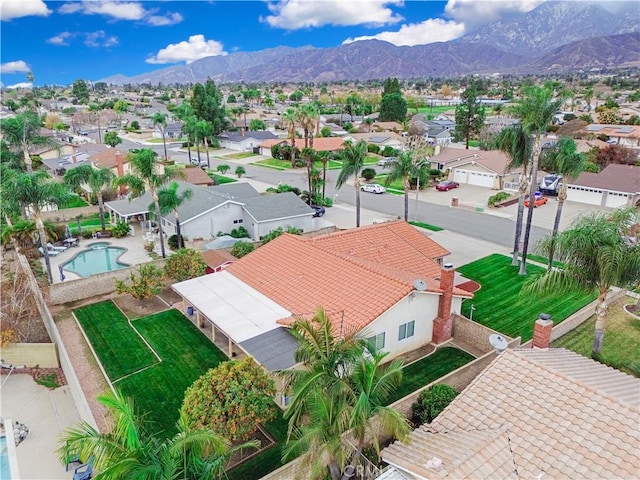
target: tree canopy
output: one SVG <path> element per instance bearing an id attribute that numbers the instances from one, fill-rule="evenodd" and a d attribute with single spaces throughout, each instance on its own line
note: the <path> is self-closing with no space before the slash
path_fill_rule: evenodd
<path id="1" fill-rule="evenodd" d="M 226 114 L 220 90 L 216 86 L 213 80 L 207 79 L 204 85 L 197 83 L 194 87 L 191 102 L 195 115 L 200 119 L 210 123 L 214 134 L 218 134 L 226 128 Z"/>

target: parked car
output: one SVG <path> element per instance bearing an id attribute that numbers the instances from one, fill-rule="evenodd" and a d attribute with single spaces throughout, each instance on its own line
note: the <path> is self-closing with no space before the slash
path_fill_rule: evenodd
<path id="1" fill-rule="evenodd" d="M 386 188 L 379 184 L 365 184 L 361 186 L 361 191 L 373 193 L 377 194 L 381 194 L 386 192 Z"/>
<path id="2" fill-rule="evenodd" d="M 459 183 L 450 180 L 446 180 L 438 183 L 435 188 L 439 191 L 447 191 L 451 189 L 457 188 L 459 187 Z"/>
<path id="3" fill-rule="evenodd" d="M 396 161 L 395 157 L 385 157 L 381 159 L 380 159 L 377 164 L 379 166 L 384 167 L 391 164 Z"/>
<path id="4" fill-rule="evenodd" d="M 537 191 L 534 197 L 534 201 L 533 205 L 536 209 L 538 206 L 546 204 L 548 202 L 548 198 L 544 196 L 538 192 Z M 524 203 L 525 208 L 528 208 L 530 204 L 529 199 L 527 198 Z"/>
<path id="5" fill-rule="evenodd" d="M 83 136 L 87 136 L 88 135 L 88 131 L 84 130 L 82 130 L 78 133 Z"/>
<path id="6" fill-rule="evenodd" d="M 310 205 L 310 207 L 314 210 L 314 214 L 313 217 L 320 217 L 324 215 L 325 213 L 325 208 L 321 206 L 315 205 Z"/>
<path id="7" fill-rule="evenodd" d="M 208 165 L 208 163 L 206 159 L 201 159 L 199 162 L 197 157 L 192 157 L 190 161 L 191 164 L 194 165 L 198 165 L 201 167 L 207 167 Z"/>

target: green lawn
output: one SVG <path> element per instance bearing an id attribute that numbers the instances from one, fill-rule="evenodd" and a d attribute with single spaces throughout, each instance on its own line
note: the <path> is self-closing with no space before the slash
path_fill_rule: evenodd
<path id="1" fill-rule="evenodd" d="M 170 436 L 176 433 L 176 425 L 185 390 L 200 376 L 208 370 L 227 360 L 226 356 L 186 318 L 178 311 L 173 309 L 132 321 L 132 327 L 112 302 L 106 301 L 78 309 L 75 313 L 92 344 L 100 361 L 115 387 L 120 389 L 123 394 L 134 399 L 137 411 L 143 415 L 149 429 L 163 436 Z M 145 339 L 160 358 L 160 363 L 141 337 Z"/>
<path id="2" fill-rule="evenodd" d="M 458 268 L 460 274 L 479 283 L 482 288 L 476 292 L 473 299 L 465 300 L 462 305 L 462 313 L 469 318 L 472 304 L 474 306 L 473 320 L 513 338 L 521 336 L 523 341 L 531 340 L 534 322 L 542 312 L 551 314 L 556 325 L 596 298 L 596 294 L 586 294 L 578 292 L 569 292 L 543 298 L 533 295 L 520 297 L 520 292 L 525 282 L 533 275 L 544 273 L 545 269 L 531 264 L 527 265 L 528 276 L 518 276 L 518 267 L 512 266 L 510 257 L 494 254 Z"/>
<path id="3" fill-rule="evenodd" d="M 229 177 L 214 173 L 210 171 L 211 172 L 208 172 L 209 177 L 213 179 L 214 180 L 216 185 L 220 185 L 224 184 L 237 182 L 237 180 Z"/>
<path id="4" fill-rule="evenodd" d="M 629 297 L 624 297 L 610 306 L 606 324 L 606 331 L 602 345 L 601 356 L 602 362 L 612 367 L 633 375 L 640 377 L 640 320 L 634 318 L 623 310 L 622 305 L 635 302 Z M 561 337 L 552 343 L 552 347 L 563 347 L 587 357 L 591 357 L 595 323 L 595 316 L 593 316 L 584 323 Z"/>
<path id="5" fill-rule="evenodd" d="M 420 227 L 421 228 L 430 230 L 435 232 L 444 230 L 443 228 L 429 224 L 421 222 L 413 221 L 409 221 L 408 223 L 414 226 Z"/>
<path id="6" fill-rule="evenodd" d="M 276 169 L 281 170 L 291 169 L 291 162 L 287 160 L 283 160 L 272 158 L 264 159 L 251 163 L 254 165 L 272 168 Z"/>
<path id="7" fill-rule="evenodd" d="M 229 159 L 242 159 L 257 156 L 258 154 L 251 152 L 239 152 L 241 153 L 237 153 L 226 155 L 224 155 L 224 158 Z"/>
<path id="8" fill-rule="evenodd" d="M 90 229 L 100 227 L 101 225 L 99 214 L 96 213 L 86 217 L 83 216 L 80 223 L 83 230 L 86 229 Z M 68 226 L 72 235 L 74 235 L 78 233 L 77 221 L 67 222 L 67 226 Z M 108 224 L 108 220 L 105 216 L 105 220 Z"/>

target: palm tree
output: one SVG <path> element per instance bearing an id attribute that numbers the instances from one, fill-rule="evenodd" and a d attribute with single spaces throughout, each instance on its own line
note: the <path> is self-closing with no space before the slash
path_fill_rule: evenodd
<path id="1" fill-rule="evenodd" d="M 210 159 L 208 147 L 208 139 L 213 133 L 212 127 L 210 123 L 204 120 L 202 120 L 195 123 L 194 128 L 195 137 L 197 142 L 203 142 L 206 151 L 207 161 L 207 168 L 211 168 L 210 163 Z M 200 163 L 200 154 L 198 149 L 198 160 Z"/>
<path id="2" fill-rule="evenodd" d="M 522 228 L 524 212 L 524 204 L 526 193 L 529 188 L 529 183 L 528 179 L 529 171 L 529 161 L 533 146 L 533 142 L 531 137 L 528 133 L 524 131 L 521 125 L 506 128 L 499 132 L 494 141 L 495 148 L 499 149 L 508 155 L 510 159 L 508 169 L 518 168 L 522 168 L 522 173 L 520 177 L 519 190 L 519 196 L 515 229 L 513 252 L 512 265 L 516 266 L 519 262 L 519 247 L 522 234 Z"/>
<path id="3" fill-rule="evenodd" d="M 152 118 L 152 123 L 154 127 L 158 125 L 162 136 L 164 151 L 165 162 L 169 160 L 168 159 L 166 144 L 165 131 L 167 123 L 166 121 L 167 119 L 166 115 L 160 112 L 156 112 Z"/>
<path id="4" fill-rule="evenodd" d="M 288 137 L 291 141 L 291 164 L 292 168 L 295 168 L 295 152 L 296 128 L 296 124 L 298 120 L 298 114 L 296 110 L 292 108 L 288 108 L 282 115 L 282 119 L 286 126 L 287 127 Z"/>
<path id="5" fill-rule="evenodd" d="M 191 158 L 191 149 L 192 133 L 189 127 L 190 120 L 194 117 L 194 112 L 193 108 L 188 100 L 184 100 L 180 106 L 174 111 L 174 115 L 182 121 L 182 125 L 181 132 L 183 135 L 187 135 L 187 145 L 189 161 Z"/>
<path id="6" fill-rule="evenodd" d="M 154 205 L 156 219 L 158 223 L 158 231 L 161 248 L 162 257 L 166 258 L 165 247 L 163 237 L 162 220 L 158 196 L 158 189 L 170 179 L 179 176 L 177 170 L 165 169 L 164 173 L 159 173 L 156 162 L 157 155 L 152 149 L 144 148 L 129 154 L 130 166 L 130 172 L 114 180 L 114 186 L 125 185 L 129 187 L 133 198 L 138 197 L 144 193 L 146 189 L 149 189 Z"/>
<path id="7" fill-rule="evenodd" d="M 78 188 L 82 186 L 88 187 L 91 193 L 93 203 L 97 197 L 99 208 L 102 232 L 105 230 L 105 223 L 103 193 L 111 189 L 115 176 L 109 168 L 103 168 L 97 169 L 89 165 L 84 165 L 67 170 L 64 176 L 64 181 L 73 188 Z"/>
<path id="8" fill-rule="evenodd" d="M 388 164 L 385 164 L 384 168 L 390 168 L 391 170 L 385 180 L 385 185 L 388 186 L 401 179 L 403 183 L 404 195 L 404 220 L 408 222 L 409 202 L 410 178 L 418 174 L 417 169 L 417 165 L 414 161 L 412 152 L 404 152 L 392 162 Z"/>
<path id="9" fill-rule="evenodd" d="M 22 173 L 12 176 L 3 183 L 3 202 L 8 201 L 17 208 L 26 212 L 28 216 L 34 220 L 39 234 L 40 243 L 43 251 L 49 282 L 53 282 L 50 260 L 46 246 L 47 240 L 45 228 L 42 217 L 42 213 L 45 207 L 57 207 L 69 201 L 72 196 L 66 185 L 56 182 L 45 171 L 38 171 L 31 173 Z"/>
<path id="10" fill-rule="evenodd" d="M 33 245 L 35 235 L 38 231 L 35 221 L 27 219 L 20 219 L 11 225 L 3 226 L 1 234 L 1 241 L 2 245 L 6 245 L 11 241 L 15 242 L 16 245 L 21 248 L 27 248 Z M 46 220 L 42 222 L 44 225 L 46 238 L 51 239 L 57 238 L 56 226 L 50 221 Z"/>
<path id="11" fill-rule="evenodd" d="M 567 185 L 569 180 L 573 180 L 584 170 L 586 160 L 584 155 L 577 153 L 577 147 L 575 141 L 569 137 L 562 137 L 554 149 L 548 152 L 545 160 L 549 161 L 553 171 L 554 171 L 562 176 L 562 182 L 557 196 L 558 202 L 552 233 L 554 239 L 558 232 L 563 206 L 567 196 Z M 548 267 L 552 269 L 554 251 L 551 244 Z"/>
<path id="12" fill-rule="evenodd" d="M 512 114 L 521 121 L 522 129 L 528 134 L 534 136 L 534 141 L 531 166 L 531 176 L 529 198 L 533 199 L 538 186 L 537 177 L 541 147 L 540 142 L 541 136 L 546 130 L 562 103 L 562 99 L 552 99 L 553 91 L 542 87 L 531 87 L 525 92 L 525 96 L 520 102 L 512 107 Z M 523 242 L 522 257 L 519 274 L 526 275 L 526 266 L 528 247 L 535 201 L 530 201 L 528 209 Z"/>
<path id="13" fill-rule="evenodd" d="M 241 449 L 257 447 L 257 441 L 233 447 L 229 447 L 229 442 L 212 431 L 205 429 L 190 429 L 182 418 L 178 423 L 178 434 L 171 438 L 163 440 L 147 433 L 140 420 L 136 415 L 132 401 L 116 392 L 98 397 L 98 401 L 111 411 L 113 418 L 113 427 L 110 432 L 101 433 L 85 422 L 63 433 L 58 451 L 60 459 L 64 464 L 73 453 L 83 459 L 93 458 L 93 464 L 98 473 L 94 478 L 98 480 L 120 480 L 131 479 L 160 480 L 187 479 L 192 480 L 222 478 L 225 476 L 225 464 L 230 456 Z"/>
<path id="14" fill-rule="evenodd" d="M 597 290 L 598 295 L 594 339 L 592 351 L 595 355 L 599 354 L 604 336 L 608 306 L 606 296 L 612 285 L 624 288 L 640 279 L 640 249 L 637 245 L 626 243 L 624 235 L 630 225 L 640 222 L 640 212 L 634 208 L 618 210 L 610 214 L 598 212 L 592 213 L 579 217 L 570 228 L 560 233 L 555 237 L 549 236 L 542 240 L 537 248 L 541 253 L 550 254 L 552 247 L 559 261 L 564 263 L 564 268 L 547 270 L 545 274 L 529 282 L 524 289 L 525 293 L 556 295 L 576 289 L 587 291 Z"/>
<path id="15" fill-rule="evenodd" d="M 354 144 L 352 141 L 346 141 L 344 149 L 337 154 L 338 159 L 342 161 L 342 167 L 337 179 L 336 184 L 337 189 L 340 189 L 346 182 L 349 177 L 354 176 L 354 184 L 356 195 L 356 227 L 360 227 L 360 173 L 363 167 L 367 152 L 367 144 L 363 139 Z"/>
<path id="16" fill-rule="evenodd" d="M 309 148 L 313 149 L 313 138 L 318 116 L 318 110 L 314 104 L 305 104 L 300 107 L 297 113 L 298 115 L 298 119 L 304 131 L 305 148 Z"/>
<path id="17" fill-rule="evenodd" d="M 323 168 L 322 173 L 322 198 L 324 202 L 325 196 L 326 189 L 325 191 L 326 183 L 326 175 L 328 162 L 333 158 L 333 153 L 329 151 L 321 151 L 317 153 L 318 158 L 322 163 Z"/>
<path id="18" fill-rule="evenodd" d="M 301 155 L 305 162 L 306 170 L 307 168 L 308 190 L 309 194 L 308 199 L 308 203 L 310 204 L 315 202 L 314 189 L 313 180 L 314 180 L 312 172 L 314 169 L 314 163 L 316 159 L 316 152 L 312 149 L 307 147 L 302 150 Z"/>
<path id="19" fill-rule="evenodd" d="M 172 182 L 168 187 L 164 187 L 158 190 L 158 197 L 160 208 L 160 213 L 163 215 L 167 214 L 173 210 L 176 222 L 176 229 L 178 244 L 178 250 L 184 246 L 180 228 L 179 213 L 178 209 L 185 200 L 192 198 L 194 192 L 190 189 L 183 190 L 181 193 L 178 193 L 178 188 L 179 186 L 177 182 Z"/>
<path id="20" fill-rule="evenodd" d="M 17 114 L 12 118 L 2 119 L 0 122 L 0 128 L 4 140 L 14 149 L 22 151 L 27 172 L 32 174 L 32 160 L 28 150 L 32 147 L 36 146 L 59 147 L 59 145 L 53 138 L 40 135 L 40 130 L 42 126 L 42 122 L 39 116 L 35 112 L 29 111 L 25 111 Z"/>

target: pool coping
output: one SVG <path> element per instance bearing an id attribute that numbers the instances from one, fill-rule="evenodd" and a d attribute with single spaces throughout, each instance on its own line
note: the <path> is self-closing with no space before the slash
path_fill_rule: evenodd
<path id="1" fill-rule="evenodd" d="M 113 246 L 112 242 L 104 241 L 98 241 L 87 244 L 82 250 L 77 252 L 70 258 L 57 266 L 61 273 L 64 271 L 77 276 L 81 279 L 86 279 L 97 274 L 106 273 L 134 266 L 134 265 L 120 261 L 121 257 L 128 252 L 128 248 L 120 246 Z M 123 250 L 115 259 L 116 263 L 122 265 L 122 268 L 93 273 L 87 276 L 81 274 L 76 271 L 65 268 L 66 265 L 73 262 L 76 258 L 82 254 L 95 249 L 90 247 L 97 244 L 108 246 L 105 248 L 115 248 Z"/>

